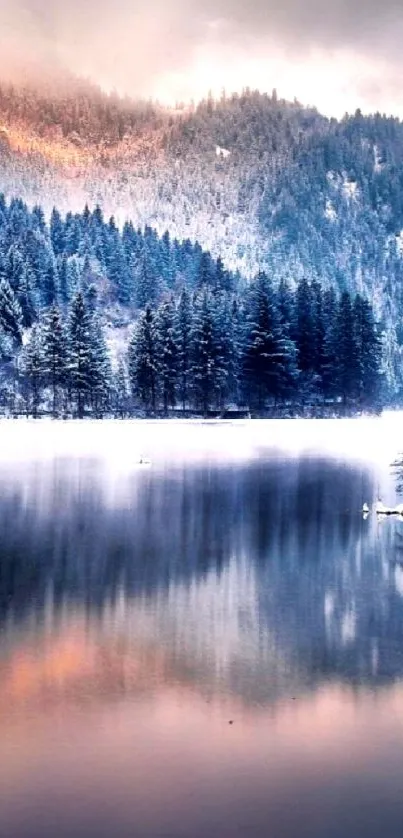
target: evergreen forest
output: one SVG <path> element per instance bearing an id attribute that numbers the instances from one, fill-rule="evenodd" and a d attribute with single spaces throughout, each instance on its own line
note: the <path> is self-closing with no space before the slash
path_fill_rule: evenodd
<path id="1" fill-rule="evenodd" d="M 54 209 L 48 222 L 40 206 L 31 209 L 21 200 L 0 197 L 0 410 L 7 415 L 71 417 L 187 416 L 236 415 L 243 411 L 252 415 L 329 415 L 378 410 L 388 395 L 382 372 L 382 343 L 371 306 L 362 295 L 304 278 L 296 282 L 275 282 L 268 272 L 260 271 L 247 282 L 239 272 L 228 271 L 220 258 L 215 259 L 196 242 L 172 240 L 168 232 L 161 237 L 150 227 L 140 230 L 127 221 L 120 230 L 113 218 L 105 220 L 101 208 L 63 215 Z"/>

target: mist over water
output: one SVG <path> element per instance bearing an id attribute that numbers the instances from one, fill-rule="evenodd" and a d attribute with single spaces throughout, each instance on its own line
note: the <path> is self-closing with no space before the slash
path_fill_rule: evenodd
<path id="1" fill-rule="evenodd" d="M 3 452 L 0 464 L 0 713 L 3 758 L 0 770 L 0 836 L 81 836 L 225 836 L 243 835 L 330 836 L 377 835 L 382 823 L 397 837 L 403 817 L 401 751 L 403 743 L 403 571 L 400 561 L 401 522 L 361 517 L 362 502 L 372 503 L 381 490 L 384 501 L 393 502 L 396 487 L 389 471 L 390 451 L 381 441 L 398 427 L 399 416 L 353 423 L 249 423 L 232 425 L 161 423 L 128 423 L 98 424 L 3 423 Z M 137 466 L 140 453 L 152 460 L 149 467 Z M 373 440 L 364 457 L 364 438 Z"/>

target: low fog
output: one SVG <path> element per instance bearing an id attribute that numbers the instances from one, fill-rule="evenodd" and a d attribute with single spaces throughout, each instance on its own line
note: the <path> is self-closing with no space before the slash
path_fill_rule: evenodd
<path id="1" fill-rule="evenodd" d="M 56 77 L 65 70 L 90 78 L 105 89 L 136 96 L 149 96 L 172 102 L 179 99 L 200 98 L 210 89 L 217 94 L 224 86 L 229 92 L 247 85 L 269 91 L 276 86 L 282 96 L 295 96 L 330 112 L 340 113 L 357 105 L 367 109 L 400 112 L 402 105 L 399 80 L 402 60 L 400 47 L 403 33 L 403 11 L 399 0 L 386 0 L 382 5 L 372 0 L 336 0 L 330 5 L 320 0 L 198 0 L 91 0 L 0 0 L 0 32 L 1 76 L 33 80 L 45 74 Z"/>

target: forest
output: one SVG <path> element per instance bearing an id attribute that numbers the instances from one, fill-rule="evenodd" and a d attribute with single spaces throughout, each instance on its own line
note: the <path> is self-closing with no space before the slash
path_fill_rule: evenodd
<path id="1" fill-rule="evenodd" d="M 379 410 L 388 393 L 382 372 L 382 343 L 372 309 L 365 297 L 303 278 L 293 284 L 282 278 L 277 284 L 267 272 L 260 271 L 248 282 L 239 274 L 226 270 L 221 259 L 215 259 L 197 244 L 173 239 L 166 232 L 161 238 L 148 226 L 143 231 L 126 222 L 120 231 L 113 218 L 105 220 L 101 208 L 64 216 L 54 208 L 49 223 L 39 205 L 31 209 L 22 201 L 0 198 L 0 408 L 5 415 L 51 415 L 55 417 L 205 416 L 244 412 L 254 415 L 325 415 Z"/>
<path id="2" fill-rule="evenodd" d="M 372 303 L 382 343 L 382 364 L 388 393 L 396 404 L 401 403 L 403 389 L 403 125 L 398 119 L 378 114 L 366 117 L 359 111 L 340 120 L 325 118 L 313 108 L 280 99 L 274 90 L 271 95 L 249 90 L 215 99 L 210 97 L 196 105 L 167 110 L 152 103 L 120 98 L 76 78 L 39 88 L 0 84 L 0 188 L 10 200 L 17 195 L 32 207 L 39 203 L 49 219 L 53 205 L 63 214 L 80 213 L 87 202 L 92 213 L 99 205 L 106 218 L 113 214 L 119 231 L 130 218 L 136 230 L 154 229 L 162 239 L 167 230 L 172 243 L 186 240 L 220 260 L 224 269 L 251 280 L 263 270 L 277 288 L 283 279 L 293 288 L 303 279 L 355 296 L 357 292 Z"/>

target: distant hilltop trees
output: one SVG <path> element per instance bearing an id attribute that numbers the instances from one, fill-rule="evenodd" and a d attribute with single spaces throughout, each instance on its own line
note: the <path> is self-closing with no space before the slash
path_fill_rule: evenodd
<path id="1" fill-rule="evenodd" d="M 10 145 L 9 133 L 6 128 L 0 126 L 0 152 L 9 149 Z"/>
<path id="2" fill-rule="evenodd" d="M 189 241 L 179 242 L 166 234 L 160 238 L 152 229 L 138 230 L 129 222 L 120 231 L 112 218 L 106 221 L 100 209 L 62 216 L 55 208 L 48 223 L 40 206 L 30 210 L 20 199 L 9 202 L 0 196 L 0 407 L 4 413 L 60 416 L 203 415 L 241 410 L 257 415 L 311 410 L 324 413 L 379 409 L 385 391 L 381 367 L 381 342 L 370 304 L 362 296 L 320 285 L 319 281 L 276 282 L 264 271 L 249 281 L 225 269 L 222 262 Z"/>

